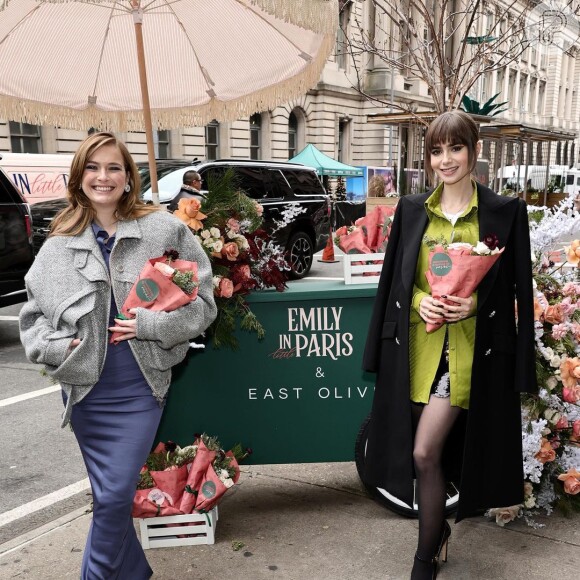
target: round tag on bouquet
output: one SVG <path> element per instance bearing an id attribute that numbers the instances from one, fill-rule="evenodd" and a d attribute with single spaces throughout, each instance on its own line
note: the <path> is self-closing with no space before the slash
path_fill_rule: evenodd
<path id="1" fill-rule="evenodd" d="M 210 480 L 207 480 L 203 485 L 201 491 L 204 496 L 209 499 L 213 498 L 216 494 L 216 486 L 214 482 Z"/>
<path id="2" fill-rule="evenodd" d="M 145 278 L 138 281 L 135 287 L 138 298 L 145 302 L 151 302 L 155 300 L 159 295 L 160 290 L 158 284 L 154 280 Z"/>
<path id="3" fill-rule="evenodd" d="M 443 276 L 448 275 L 452 268 L 452 261 L 448 254 L 442 252 L 438 252 L 433 255 L 431 262 L 431 271 L 434 275 L 439 276 Z"/>

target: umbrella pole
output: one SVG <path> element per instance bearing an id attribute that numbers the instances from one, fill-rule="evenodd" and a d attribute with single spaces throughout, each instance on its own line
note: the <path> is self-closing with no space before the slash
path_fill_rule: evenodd
<path id="1" fill-rule="evenodd" d="M 152 199 L 153 203 L 159 205 L 159 198 L 155 155 L 154 146 L 152 122 L 145 62 L 142 26 L 143 12 L 139 5 L 139 0 L 132 0 L 133 13 L 137 50 L 140 83 L 142 98 L 147 150 L 150 172 Z"/>

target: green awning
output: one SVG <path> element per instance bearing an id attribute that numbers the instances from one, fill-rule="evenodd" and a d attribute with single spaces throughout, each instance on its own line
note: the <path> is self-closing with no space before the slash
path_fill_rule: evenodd
<path id="1" fill-rule="evenodd" d="M 313 144 L 308 144 L 304 149 L 288 162 L 299 163 L 315 169 L 319 175 L 325 175 L 334 177 L 343 176 L 363 176 L 363 170 L 359 168 L 342 163 L 335 160 L 320 151 Z"/>

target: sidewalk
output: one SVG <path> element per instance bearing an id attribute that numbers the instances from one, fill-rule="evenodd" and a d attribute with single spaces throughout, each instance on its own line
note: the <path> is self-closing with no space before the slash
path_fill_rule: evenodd
<path id="1" fill-rule="evenodd" d="M 408 579 L 417 536 L 417 521 L 400 517 L 382 508 L 364 494 L 353 463 L 245 466 L 238 486 L 228 493 L 221 504 L 214 545 L 153 549 L 146 552 L 157 580 L 232 578 L 236 580 L 282 579 L 287 580 L 351 580 Z M 578 577 L 580 566 L 580 529 L 578 517 L 568 519 L 555 515 L 545 520 L 547 527 L 535 530 L 518 521 L 503 529 L 483 518 L 468 520 L 452 526 L 448 563 L 443 565 L 440 578 L 496 580 L 543 579 L 571 580 Z M 80 564 L 90 516 L 77 512 L 77 518 L 30 541 L 0 555 L 0 577 L 34 580 L 57 580 L 79 577 Z M 232 542 L 243 542 L 243 547 L 237 551 L 233 550 Z M 9 545 L 0 547 L 3 552 Z"/>

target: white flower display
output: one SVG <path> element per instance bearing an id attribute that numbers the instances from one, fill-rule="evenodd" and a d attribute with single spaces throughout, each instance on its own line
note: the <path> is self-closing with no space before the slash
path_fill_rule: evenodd
<path id="1" fill-rule="evenodd" d="M 534 483 L 539 483 L 544 466 L 535 456 L 540 449 L 541 445 L 542 433 L 547 424 L 547 420 L 543 419 L 539 419 L 535 421 L 530 421 L 526 411 L 522 412 L 522 424 L 530 426 L 532 432 L 522 431 L 522 437 L 524 472 L 524 477 Z"/>
<path id="2" fill-rule="evenodd" d="M 473 247 L 473 252 L 480 255 L 490 255 L 491 251 L 489 247 L 484 243 L 482 241 L 478 241 L 478 242 L 474 248 Z"/>

